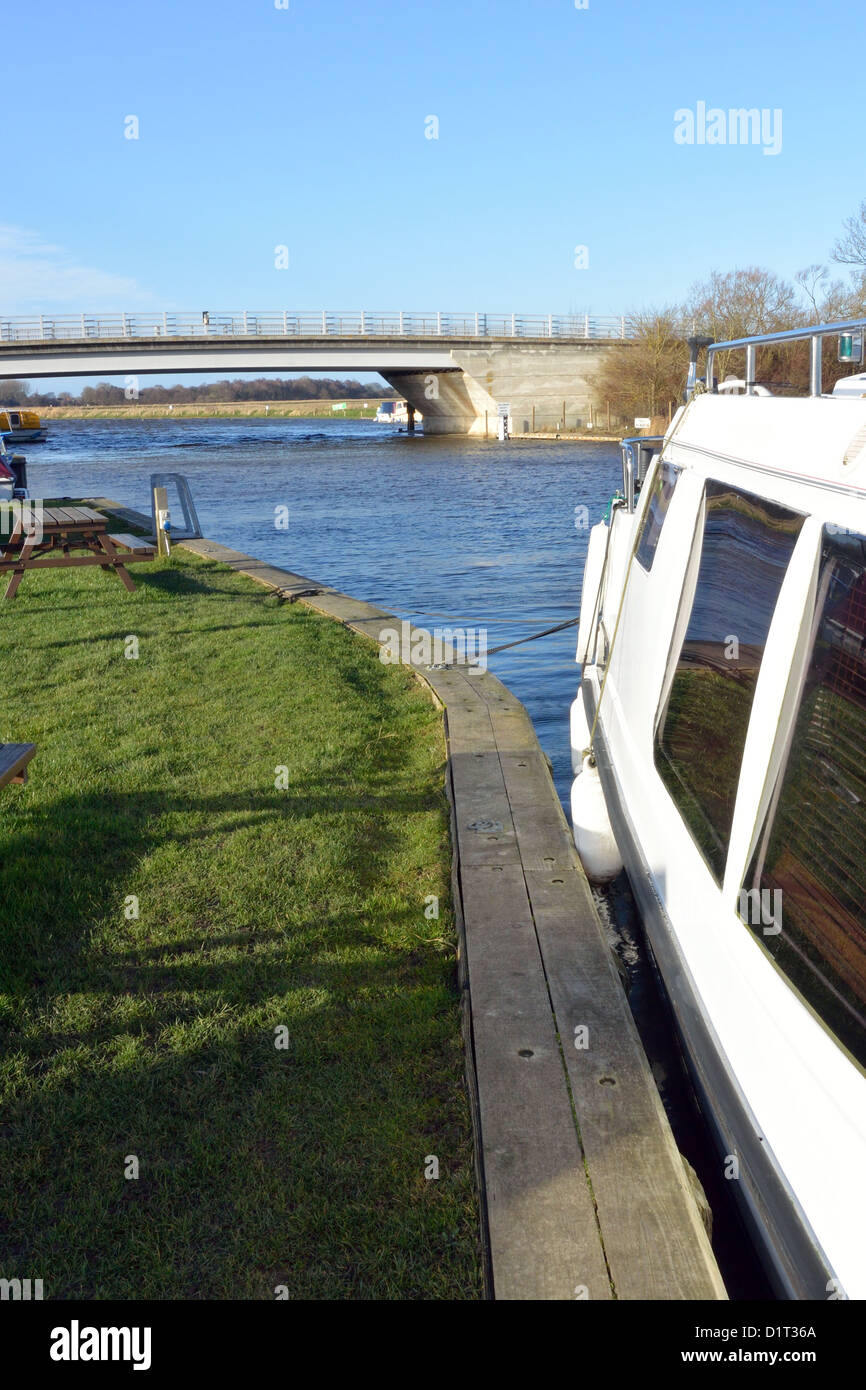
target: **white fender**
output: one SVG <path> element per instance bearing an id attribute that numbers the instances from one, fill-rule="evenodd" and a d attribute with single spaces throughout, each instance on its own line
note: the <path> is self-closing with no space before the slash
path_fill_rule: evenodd
<path id="1" fill-rule="evenodd" d="M 578 776 L 574 780 L 571 793 L 571 811 L 574 842 L 587 877 L 595 883 L 606 883 L 615 878 L 622 868 L 623 864 L 612 829 L 598 771 L 587 754 Z"/>
<path id="2" fill-rule="evenodd" d="M 596 614 L 596 602 L 602 582 L 609 527 L 606 523 L 600 521 L 590 532 L 583 577 L 576 657 L 576 661 L 581 664 L 592 659 L 595 642 L 595 626 L 592 619 Z"/>

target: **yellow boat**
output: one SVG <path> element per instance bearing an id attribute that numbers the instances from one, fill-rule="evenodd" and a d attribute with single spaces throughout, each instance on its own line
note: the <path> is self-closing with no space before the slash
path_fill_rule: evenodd
<path id="1" fill-rule="evenodd" d="M 9 407 L 11 408 L 0 408 L 0 433 L 6 442 L 13 443 L 35 442 L 46 439 L 46 432 L 36 411 Z"/>

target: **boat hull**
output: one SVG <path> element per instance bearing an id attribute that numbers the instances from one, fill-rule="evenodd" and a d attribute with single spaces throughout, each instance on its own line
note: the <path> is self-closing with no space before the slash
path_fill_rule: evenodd
<path id="1" fill-rule="evenodd" d="M 7 444 L 42 442 L 46 439 L 46 431 L 42 428 L 36 428 L 32 429 L 15 429 L 7 431 L 2 431 L 2 437 Z"/>
<path id="2" fill-rule="evenodd" d="M 707 1017 L 678 944 L 674 926 L 657 893 L 617 779 L 601 719 L 595 729 L 594 748 L 611 824 L 664 987 L 697 1095 L 721 1158 L 737 1154 L 740 1178 L 734 1182 L 734 1195 L 777 1296 L 792 1300 L 825 1300 L 834 1294 L 844 1298 L 828 1262 L 760 1129 L 717 1041 L 711 1020 Z M 581 685 L 589 724 L 595 718 L 595 697 L 586 679 Z"/>

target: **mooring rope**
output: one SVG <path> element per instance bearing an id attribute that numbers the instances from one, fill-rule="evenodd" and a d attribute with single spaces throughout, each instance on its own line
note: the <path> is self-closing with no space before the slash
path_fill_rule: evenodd
<path id="1" fill-rule="evenodd" d="M 565 629 L 580 622 L 579 616 L 567 620 L 545 630 L 491 649 L 486 652 L 487 656 L 540 638 Z"/>
<path id="2" fill-rule="evenodd" d="M 491 655 L 524 644 L 565 629 L 579 623 L 579 615 L 540 632 L 485 650 L 484 655 L 485 659 Z M 459 660 L 443 663 L 442 669 L 455 669 L 462 664 Z"/>
<path id="3" fill-rule="evenodd" d="M 471 625 L 488 626 L 495 624 L 537 623 L 551 620 L 538 617 L 531 618 L 525 617 L 487 617 L 481 623 L 477 617 L 468 617 L 430 610 L 424 610 L 411 607 L 402 607 L 399 612 L 412 615 L 433 616 L 453 622 Z M 374 606 L 384 607 L 386 605 L 378 604 Z"/>

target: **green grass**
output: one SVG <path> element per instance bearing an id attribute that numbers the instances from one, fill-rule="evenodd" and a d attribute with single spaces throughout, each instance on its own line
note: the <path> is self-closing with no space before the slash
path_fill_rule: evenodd
<path id="1" fill-rule="evenodd" d="M 135 595 L 97 568 L 27 573 L 14 603 L 0 606 L 0 739 L 37 743 L 29 784 L 0 791 L 0 1080 L 0 1276 L 44 1279 L 46 1298 L 272 1298 L 279 1284 L 294 1298 L 474 1298 L 480 1295 L 478 1220 L 459 1022 L 440 715 L 405 670 L 380 664 L 373 646 L 219 565 L 177 551 L 171 560 L 133 567 Z M 428 1154 L 439 1158 L 439 1181 L 424 1179 Z M 430 893 L 441 899 L 438 921 L 423 914 Z M 129 634 L 140 640 L 137 661 L 123 655 Z M 137 1180 L 123 1176 L 129 1154 L 140 1162 Z M 274 788 L 280 765 L 288 768 L 288 790 Z M 132 894 L 140 901 L 138 919 L 125 915 Z M 288 1048 L 274 1047 L 279 1026 L 287 1028 Z"/>

